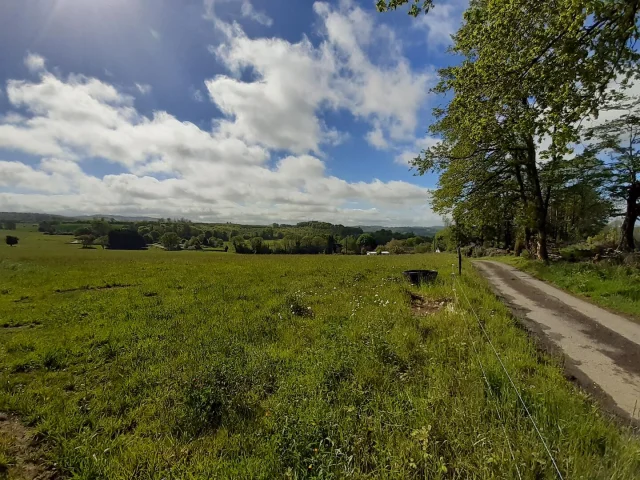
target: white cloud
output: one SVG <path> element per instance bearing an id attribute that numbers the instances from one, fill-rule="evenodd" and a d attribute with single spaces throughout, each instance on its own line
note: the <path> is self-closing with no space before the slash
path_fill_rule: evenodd
<path id="1" fill-rule="evenodd" d="M 374 129 L 368 132 L 365 138 L 370 145 L 377 149 L 381 150 L 385 150 L 389 148 L 389 145 L 387 141 L 384 137 L 384 134 L 378 124 Z"/>
<path id="2" fill-rule="evenodd" d="M 428 207 L 429 190 L 409 183 L 394 181 L 349 182 L 329 174 L 323 160 L 307 153 L 284 155 L 272 164 L 270 153 L 257 138 L 252 139 L 223 122 L 208 132 L 189 122 L 182 122 L 166 112 L 155 112 L 152 117 L 143 116 L 135 109 L 134 98 L 97 79 L 72 74 L 65 79 L 44 71 L 35 82 L 12 80 L 8 82 L 7 96 L 12 108 L 23 114 L 8 112 L 0 118 L 0 147 L 42 157 L 34 166 L 14 161 L 0 161 L 0 210 L 43 211 L 54 213 L 110 213 L 182 216 L 204 221 L 238 221 L 256 223 L 275 221 L 293 222 L 314 219 L 351 224 L 365 223 L 390 224 L 406 223 L 415 224 L 436 222 L 437 218 Z M 119 165 L 126 173 L 98 177 L 86 173 L 82 167 L 85 158 L 100 158 Z"/>
<path id="3" fill-rule="evenodd" d="M 337 133 L 321 124 L 317 117 L 318 111 L 325 109 L 346 109 L 356 117 L 373 125 L 375 130 L 366 137 L 380 147 L 386 142 L 385 137 L 405 141 L 413 137 L 419 111 L 423 108 L 430 84 L 434 78 L 432 74 L 412 71 L 408 61 L 397 50 L 397 41 L 391 31 L 376 24 L 372 16 L 350 2 L 342 1 L 338 10 L 323 2 L 314 3 L 314 9 L 322 24 L 324 40 L 316 47 L 305 36 L 297 44 L 274 38 L 249 38 L 239 25 L 223 23 L 215 17 L 217 27 L 225 36 L 225 41 L 218 47 L 210 49 L 233 75 L 220 75 L 205 82 L 210 98 L 228 118 L 219 122 L 220 129 L 231 135 L 275 149 L 288 149 L 296 153 L 319 152 L 321 144 L 335 137 Z M 368 46 L 387 45 L 391 50 L 389 55 L 382 55 L 385 63 L 374 65 L 367 53 Z M 251 71 L 255 77 L 252 81 L 240 81 L 242 71 Z"/>
<path id="4" fill-rule="evenodd" d="M 145 84 L 135 83 L 136 88 L 142 95 L 146 95 L 150 93 L 151 93 L 152 89 L 151 85 Z"/>
<path id="5" fill-rule="evenodd" d="M 205 98 L 201 90 L 197 89 L 193 89 L 191 92 L 191 96 L 193 100 L 199 103 L 200 103 L 204 102 Z"/>
<path id="6" fill-rule="evenodd" d="M 409 166 L 411 163 L 422 151 L 434 146 L 440 142 L 440 139 L 428 135 L 418 139 L 417 138 L 411 147 L 403 149 L 394 159 L 395 163 Z"/>
<path id="7" fill-rule="evenodd" d="M 419 16 L 414 24 L 416 28 L 420 28 L 426 30 L 426 36 L 427 46 L 434 49 L 448 46 L 452 43 L 451 37 L 459 29 L 462 24 L 463 14 L 469 4 L 469 0 L 448 0 L 448 3 L 438 2 L 433 6 L 427 14 Z"/>
<path id="8" fill-rule="evenodd" d="M 265 26 L 272 26 L 273 20 L 267 15 L 263 12 L 256 11 L 252 4 L 249 0 L 243 0 L 241 8 L 241 12 L 244 17 L 247 17 Z"/>
<path id="9" fill-rule="evenodd" d="M 24 60 L 24 63 L 31 73 L 37 73 L 41 72 L 45 70 L 45 60 L 42 56 L 32 53 L 28 53 Z"/>
<path id="10" fill-rule="evenodd" d="M 204 18 L 212 21 L 219 26 L 220 26 L 224 23 L 219 20 L 215 10 L 216 4 L 226 3 L 229 4 L 231 3 L 240 4 L 240 14 L 244 17 L 268 27 L 272 26 L 273 22 L 273 19 L 263 12 L 256 10 L 250 0 L 242 0 L 240 3 L 235 0 L 203 0 L 205 11 Z"/>
<path id="11" fill-rule="evenodd" d="M 151 36 L 152 36 L 154 40 L 159 41 L 161 40 L 161 34 L 156 30 L 152 28 L 149 28 L 149 32 Z"/>

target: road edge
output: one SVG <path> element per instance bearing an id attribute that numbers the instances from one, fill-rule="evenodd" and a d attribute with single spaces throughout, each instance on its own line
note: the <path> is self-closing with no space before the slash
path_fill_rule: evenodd
<path id="1" fill-rule="evenodd" d="M 515 321 L 515 325 L 527 334 L 535 347 L 537 352 L 545 354 L 556 360 L 562 369 L 563 375 L 569 382 L 592 397 L 603 413 L 621 427 L 628 428 L 636 434 L 640 436 L 640 419 L 634 419 L 625 411 L 616 405 L 612 397 L 603 390 L 584 373 L 577 366 L 545 333 L 541 326 L 527 317 L 525 311 L 502 294 L 492 283 L 487 280 L 478 264 L 484 260 L 475 260 L 470 263 L 497 299 L 507 307 Z M 513 265 L 505 264 L 526 274 L 531 275 L 519 269 Z M 532 275 L 533 278 L 538 278 Z"/>

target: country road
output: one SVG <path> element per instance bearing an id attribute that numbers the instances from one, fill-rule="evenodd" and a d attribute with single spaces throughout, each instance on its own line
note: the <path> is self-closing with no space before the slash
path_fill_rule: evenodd
<path id="1" fill-rule="evenodd" d="M 528 328 L 540 335 L 543 343 L 564 354 L 567 372 L 577 378 L 578 382 L 589 391 L 599 396 L 607 408 L 621 415 L 636 419 L 640 418 L 640 325 L 582 300 L 503 263 L 488 261 L 476 261 L 474 265 L 517 316 L 523 320 Z"/>

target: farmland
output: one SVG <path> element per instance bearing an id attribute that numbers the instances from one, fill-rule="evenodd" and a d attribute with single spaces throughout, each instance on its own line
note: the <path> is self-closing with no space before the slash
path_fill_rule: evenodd
<path id="1" fill-rule="evenodd" d="M 637 478 L 640 467 L 640 444 L 632 432 L 601 413 L 589 398 L 564 379 L 557 361 L 539 352 L 468 264 L 454 294 L 451 273 L 452 256 L 429 254 L 376 257 L 331 255 L 241 255 L 208 251 L 113 251 L 68 245 L 69 237 L 44 235 L 20 229 L 13 233 L 21 238 L 18 247 L 0 245 L 0 411 L 17 415 L 39 440 L 46 461 L 62 478 L 497 478 L 555 478 L 553 466 L 489 345 L 481 335 L 471 309 L 459 295 L 466 294 L 509 370 L 564 476 L 570 478 Z M 440 274 L 435 284 L 411 288 L 400 275 L 407 268 L 436 268 Z M 0 443 L 0 466 L 6 471 L 16 463 L 10 444 Z"/>

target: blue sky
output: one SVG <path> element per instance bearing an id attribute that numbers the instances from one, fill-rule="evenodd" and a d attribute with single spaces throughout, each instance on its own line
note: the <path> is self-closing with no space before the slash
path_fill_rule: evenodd
<path id="1" fill-rule="evenodd" d="M 442 223 L 429 207 L 429 191 L 438 181 L 433 175 L 415 177 L 406 160 L 436 141 L 427 135 L 431 108 L 445 100 L 430 93 L 438 68 L 455 60 L 446 53 L 450 35 L 459 24 L 466 0 L 440 1 L 430 14 L 417 20 L 403 12 L 377 14 L 373 0 L 322 2 L 282 0 L 92 0 L 27 0 L 1 3 L 0 7 L 0 211 L 38 211 L 67 214 L 93 213 L 185 217 L 204 221 L 291 222 L 315 219 L 347 224 L 426 225 Z"/>

